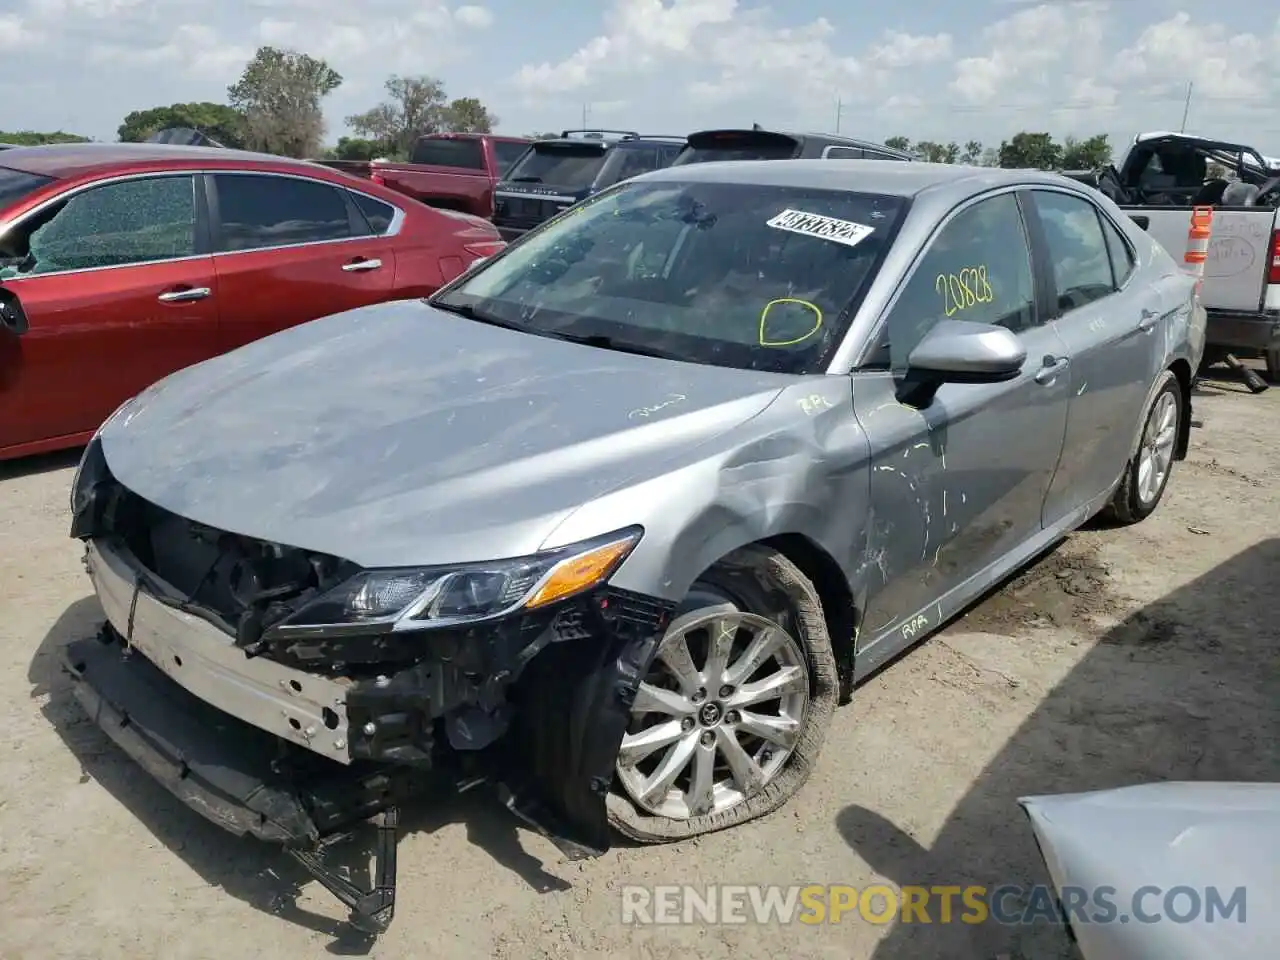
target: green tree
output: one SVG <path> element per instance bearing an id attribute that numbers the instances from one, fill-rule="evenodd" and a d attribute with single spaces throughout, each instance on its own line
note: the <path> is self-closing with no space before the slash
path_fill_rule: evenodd
<path id="1" fill-rule="evenodd" d="M 893 136 L 888 138 L 884 141 L 884 145 L 896 150 L 905 151 L 909 151 L 913 148 L 911 142 L 908 137 L 900 136 Z"/>
<path id="2" fill-rule="evenodd" d="M 944 144 L 931 141 L 917 141 L 912 148 L 929 162 L 955 164 L 960 156 L 960 147 L 954 142 Z"/>
<path id="3" fill-rule="evenodd" d="M 1028 132 L 1024 131 L 1001 143 L 999 150 L 999 166 L 1004 168 L 1056 170 L 1062 168 L 1062 147 L 1052 139 L 1051 134 L 1044 132 Z"/>
<path id="4" fill-rule="evenodd" d="M 1064 139 L 1063 146 L 1062 169 L 1083 170 L 1098 170 L 1111 163 L 1113 152 L 1107 134 L 1098 134 L 1080 141 L 1070 136 Z"/>
<path id="5" fill-rule="evenodd" d="M 171 105 L 130 112 L 118 129 L 118 139 L 123 142 L 143 142 L 158 131 L 174 127 L 187 127 L 196 129 L 227 147 L 242 149 L 245 145 L 245 117 L 241 112 L 225 104 L 210 102 L 173 103 Z"/>
<path id="6" fill-rule="evenodd" d="M 246 66 L 238 82 L 227 88 L 230 105 L 245 116 L 246 145 L 252 148 L 293 157 L 310 157 L 319 151 L 325 128 L 321 101 L 342 84 L 342 77 L 324 61 L 299 52 L 264 46 L 259 48 Z"/>
<path id="7" fill-rule="evenodd" d="M 970 140 L 966 142 L 960 155 L 959 162 L 968 165 L 980 165 L 982 160 L 983 152 L 983 146 L 981 142 L 974 140 Z"/>
<path id="8" fill-rule="evenodd" d="M 346 124 L 363 137 L 386 145 L 389 153 L 400 156 L 408 155 L 414 141 L 423 134 L 436 132 L 445 128 L 445 120 L 448 109 L 443 83 L 439 79 L 425 75 L 411 76 L 391 75 L 384 84 L 388 99 L 363 113 L 347 117 Z"/>
<path id="9" fill-rule="evenodd" d="M 90 142 L 90 138 L 62 131 L 42 132 L 27 130 L 20 131 L 0 131 L 0 143 L 9 144 L 16 146 L 31 146 L 49 144 Z"/>
<path id="10" fill-rule="evenodd" d="M 387 157 L 393 152 L 385 142 L 369 139 L 343 136 L 339 138 L 335 147 L 328 151 L 331 159 L 358 161 L 367 161 L 382 157 Z"/>
<path id="11" fill-rule="evenodd" d="M 469 133 L 491 133 L 499 118 L 493 114 L 477 99 L 470 96 L 453 100 L 444 112 L 444 128 L 452 132 Z"/>

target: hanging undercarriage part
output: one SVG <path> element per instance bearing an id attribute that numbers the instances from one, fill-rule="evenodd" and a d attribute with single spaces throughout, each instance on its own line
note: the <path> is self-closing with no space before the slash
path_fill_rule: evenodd
<path id="1" fill-rule="evenodd" d="M 431 687 L 411 685 L 431 673 L 419 666 L 370 686 L 382 699 L 351 696 L 345 708 L 359 724 L 414 731 L 413 751 L 403 752 L 403 737 L 383 744 L 391 755 L 413 756 L 413 764 L 354 758 L 342 764 L 234 717 L 186 690 L 130 644 L 110 622 L 96 636 L 72 642 L 63 650 L 63 664 L 80 705 L 119 747 L 184 803 L 233 835 L 251 836 L 280 846 L 349 909 L 351 925 L 369 935 L 384 931 L 395 913 L 396 847 L 400 808 L 442 788 L 456 790 L 489 783 L 512 812 L 573 860 L 598 855 L 609 848 L 610 836 L 604 804 L 629 707 L 666 613 L 623 595 L 605 593 L 590 602 L 609 611 L 607 632 L 590 631 L 590 641 L 554 642 L 528 664 L 529 682 L 511 690 L 511 705 L 523 721 L 482 750 L 460 750 L 451 745 L 445 720 L 396 726 L 394 720 L 416 693 L 425 716 Z M 371 884 L 365 889 L 325 860 L 330 846 L 351 836 L 371 819 L 376 833 Z M 140 586 L 136 585 L 126 620 L 131 626 L 138 615 Z M 377 735 L 365 736 L 367 752 L 379 752 Z"/>

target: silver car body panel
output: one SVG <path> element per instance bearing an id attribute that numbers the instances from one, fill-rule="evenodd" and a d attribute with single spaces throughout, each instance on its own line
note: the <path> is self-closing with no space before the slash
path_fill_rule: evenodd
<path id="1" fill-rule="evenodd" d="M 1142 888 L 1156 888 L 1137 901 L 1147 918 L 1160 917 L 1156 922 L 1119 921 L 1087 923 L 1067 912 L 1084 960 L 1262 960 L 1276 956 L 1280 925 L 1273 907 L 1280 893 L 1280 783 L 1161 782 L 1093 792 L 1021 798 L 1056 890 L 1071 888 L 1090 894 L 1099 888 L 1111 888 L 1109 899 L 1121 915 L 1128 914 Z M 1190 887 L 1201 900 L 1198 915 L 1179 923 L 1165 906 L 1165 894 L 1177 887 Z M 1206 903 L 1211 889 L 1225 905 L 1241 887 L 1245 897 L 1235 914 L 1210 920 Z M 1186 893 L 1176 906 L 1189 918 L 1191 895 Z"/>
<path id="2" fill-rule="evenodd" d="M 662 170 L 628 181 L 700 180 L 857 190 L 911 197 L 911 211 L 825 374 L 790 376 L 636 356 L 488 326 L 412 302 L 379 305 L 302 325 L 178 373 L 151 389 L 101 432 L 105 459 L 123 485 L 175 513 L 232 532 L 343 556 L 365 566 L 459 563 L 525 555 L 639 524 L 645 535 L 611 580 L 622 589 L 678 601 L 700 573 L 739 545 L 782 536 L 805 538 L 846 582 L 858 620 L 858 674 L 864 674 L 936 628 L 978 594 L 1104 506 L 1139 442 L 1148 398 L 1159 373 L 1182 360 L 1194 372 L 1203 346 L 1203 312 L 1193 300 L 1193 280 L 1105 197 L 1063 176 L 885 160 L 706 163 Z M 1063 190 L 1098 206 L 1131 243 L 1137 266 L 1123 290 L 1023 334 L 1028 358 L 1017 378 L 996 384 L 945 383 L 924 410 L 899 402 L 890 373 L 856 369 L 906 280 L 939 227 L 962 206 L 1011 189 Z M 1045 377 L 1044 359 L 1069 357 L 1063 375 Z"/>
<path id="3" fill-rule="evenodd" d="M 139 582 L 137 561 L 125 550 L 95 540 L 87 545 L 86 565 L 97 596 L 112 627 L 134 649 L 189 692 L 230 715 L 343 764 L 349 764 L 345 684 L 260 658 L 250 659 L 218 626 L 162 601 Z"/>
<path id="4" fill-rule="evenodd" d="M 409 566 L 481 561 L 531 554 L 573 509 L 660 463 L 674 450 L 695 446 L 749 419 L 769 404 L 790 378 L 641 357 L 485 326 L 410 300 L 342 313 L 291 329 L 186 369 L 162 381 L 102 431 L 103 451 L 115 476 L 134 492 L 172 512 L 232 532 L 340 556 L 365 566 Z"/>

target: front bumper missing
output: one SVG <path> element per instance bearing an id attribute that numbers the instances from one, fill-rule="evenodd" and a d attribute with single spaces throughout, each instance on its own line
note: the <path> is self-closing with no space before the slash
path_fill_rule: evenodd
<path id="1" fill-rule="evenodd" d="M 383 931 L 394 913 L 396 832 L 399 804 L 430 786 L 425 774 L 411 770 L 368 765 L 337 766 L 302 755 L 300 763 L 278 739 L 217 710 L 174 683 L 151 662 L 120 644 L 114 632 L 106 627 L 99 637 L 74 641 L 62 650 L 62 664 L 72 681 L 72 693 L 85 711 L 113 742 L 178 799 L 216 825 L 234 834 L 279 844 L 349 908 L 354 926 L 369 932 Z M 324 864 L 323 848 L 371 816 L 377 829 L 373 889 L 364 891 Z"/>
<path id="2" fill-rule="evenodd" d="M 346 684 L 280 664 L 263 657 L 249 659 L 233 638 L 208 620 L 161 601 L 151 590 L 165 587 L 151 574 L 145 587 L 139 572 L 142 566 L 122 547 L 92 539 L 87 545 L 86 566 L 109 623 L 125 641 L 186 690 L 212 706 L 272 734 L 338 762 L 350 763 Z"/>
<path id="3" fill-rule="evenodd" d="M 178 798 L 222 829 L 281 845 L 350 909 L 352 924 L 368 933 L 383 930 L 394 912 L 397 809 L 435 783 L 457 788 L 491 781 L 513 812 L 572 859 L 601 854 L 611 845 L 604 799 L 612 784 L 614 762 L 638 684 L 669 617 L 671 607 L 648 598 L 606 590 L 581 599 L 547 645 L 526 665 L 511 693 L 511 707 L 522 719 L 501 739 L 482 751 L 433 751 L 430 763 L 375 762 L 348 757 L 342 684 L 259 657 L 247 658 L 221 630 L 198 616 L 159 601 L 130 569 L 131 556 L 91 543 L 87 563 L 109 620 L 98 637 L 69 644 L 63 658 L 79 703 L 114 742 Z M 361 891 L 324 864 L 323 848 L 372 817 L 377 831 L 373 888 Z M 432 697 L 424 686 L 415 698 L 408 685 L 433 671 L 419 667 L 392 676 L 385 692 L 397 710 L 417 701 L 424 710 Z"/>

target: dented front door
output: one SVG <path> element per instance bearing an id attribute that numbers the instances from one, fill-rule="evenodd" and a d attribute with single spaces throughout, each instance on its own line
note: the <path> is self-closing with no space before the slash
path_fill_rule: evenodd
<path id="1" fill-rule="evenodd" d="M 1041 532 L 1042 505 L 1057 468 L 1066 427 L 1070 384 L 1065 346 L 1039 309 L 1021 207 L 1014 193 L 1005 192 L 963 207 L 941 227 L 886 316 L 884 352 L 871 359 L 890 369 L 885 373 L 855 372 L 855 411 L 872 444 L 871 517 L 862 580 L 866 590 L 859 654 L 861 672 L 937 626 L 943 617 L 938 600 L 1004 559 Z M 1017 332 L 1028 354 L 1019 378 L 998 384 L 944 384 L 929 404 L 920 409 L 897 401 L 897 372 L 905 368 L 907 356 L 932 325 L 945 317 L 998 324 Z M 880 645 L 880 654 L 864 658 L 862 650 Z"/>

